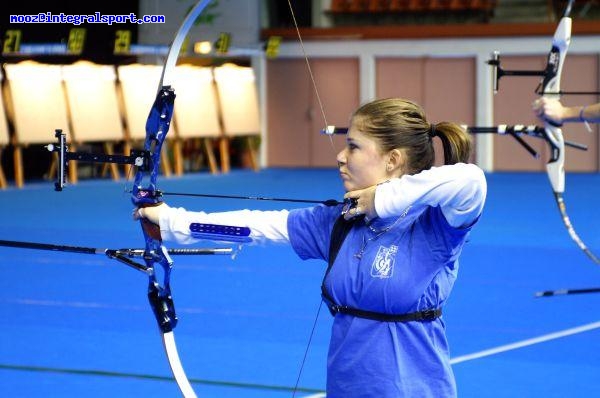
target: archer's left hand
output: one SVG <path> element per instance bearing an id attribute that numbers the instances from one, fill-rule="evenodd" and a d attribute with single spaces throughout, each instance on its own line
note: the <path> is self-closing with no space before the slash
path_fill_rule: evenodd
<path id="1" fill-rule="evenodd" d="M 347 220 L 358 216 L 364 214 L 366 222 L 375 218 L 378 216 L 376 212 L 374 203 L 376 190 L 377 186 L 371 186 L 364 189 L 347 192 L 344 196 L 344 199 L 355 199 L 356 205 L 343 216 Z"/>
<path id="2" fill-rule="evenodd" d="M 160 217 L 162 210 L 169 208 L 168 204 L 162 203 L 152 206 L 148 206 L 136 208 L 133 211 L 133 220 L 139 220 L 140 218 L 144 218 L 154 224 L 159 225 L 160 221 Z"/>
<path id="3" fill-rule="evenodd" d="M 532 108 L 535 115 L 541 120 L 545 122 L 549 122 L 557 126 L 561 126 L 566 116 L 566 108 L 561 104 L 559 100 L 546 98 L 540 98 L 535 100 L 532 104 Z"/>

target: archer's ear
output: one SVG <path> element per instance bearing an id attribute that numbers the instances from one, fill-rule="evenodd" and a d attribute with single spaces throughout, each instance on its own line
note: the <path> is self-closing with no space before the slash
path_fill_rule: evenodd
<path id="1" fill-rule="evenodd" d="M 403 175 L 406 163 L 406 157 L 405 152 L 397 148 L 390 151 L 388 155 L 389 157 L 387 168 L 388 172 L 392 173 L 397 174 L 398 170 Z"/>

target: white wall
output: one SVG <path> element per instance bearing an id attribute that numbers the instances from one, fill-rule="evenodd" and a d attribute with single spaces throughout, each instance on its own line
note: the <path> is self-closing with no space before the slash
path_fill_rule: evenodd
<path id="1" fill-rule="evenodd" d="M 477 99 L 476 124 L 482 126 L 494 125 L 491 69 L 486 63 L 492 51 L 496 50 L 505 55 L 539 55 L 545 57 L 551 47 L 551 37 L 508 38 L 456 39 L 419 39 L 397 40 L 351 40 L 303 41 L 308 58 L 331 57 L 356 57 L 360 59 L 360 71 L 361 103 L 375 98 L 375 60 L 380 57 L 475 57 L 477 61 Z M 573 36 L 568 54 L 600 54 L 600 36 Z M 477 140 L 477 163 L 486 170 L 492 171 L 493 159 L 492 135 L 480 135 Z M 282 44 L 279 57 L 304 57 L 300 44 L 290 41 Z M 591 91 L 599 88 L 590 88 Z M 568 63 L 568 55 L 565 62 Z"/>

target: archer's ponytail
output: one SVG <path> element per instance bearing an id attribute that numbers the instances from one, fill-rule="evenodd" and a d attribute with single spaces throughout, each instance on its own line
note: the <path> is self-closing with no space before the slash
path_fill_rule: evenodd
<path id="1" fill-rule="evenodd" d="M 403 149 L 407 157 L 406 174 L 415 174 L 432 167 L 435 160 L 433 137 L 437 136 L 441 139 L 444 150 L 444 164 L 452 164 L 460 162 L 468 162 L 472 148 L 470 135 L 456 123 L 444 122 L 433 124 L 429 123 L 422 108 L 414 102 L 399 98 L 389 98 L 372 101 L 360 107 L 354 114 L 352 118 L 352 123 L 357 126 L 362 133 L 369 135 L 379 142 L 383 151 L 390 151 L 397 148 Z"/>
<path id="2" fill-rule="evenodd" d="M 455 123 L 447 122 L 441 122 L 436 124 L 432 124 L 432 128 L 435 132 L 435 136 L 438 136 L 442 142 L 444 154 L 444 164 L 467 163 L 469 160 L 472 150 L 472 143 L 470 135 L 461 127 Z"/>

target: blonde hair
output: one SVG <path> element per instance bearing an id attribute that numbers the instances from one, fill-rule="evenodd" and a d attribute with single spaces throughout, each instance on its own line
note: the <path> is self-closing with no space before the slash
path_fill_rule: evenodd
<path id="1" fill-rule="evenodd" d="M 460 162 L 468 162 L 472 149 L 472 144 L 470 135 L 458 125 L 451 122 L 429 123 L 422 108 L 414 102 L 399 98 L 387 98 L 373 101 L 363 105 L 355 111 L 352 117 L 352 123 L 363 133 L 375 139 L 380 144 L 382 151 L 386 152 L 396 149 L 402 149 L 407 158 L 405 166 L 407 174 L 415 174 L 432 167 L 435 159 L 434 148 L 432 138 L 437 135 L 442 141 L 444 152 L 444 164 L 454 164 Z"/>

